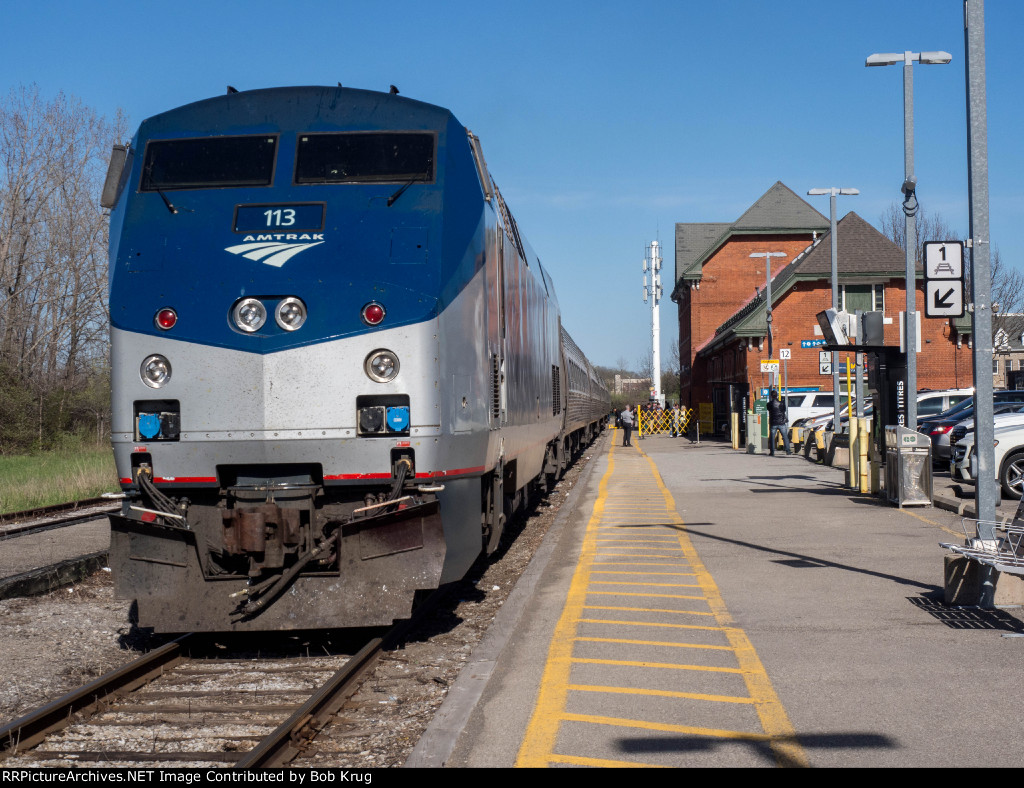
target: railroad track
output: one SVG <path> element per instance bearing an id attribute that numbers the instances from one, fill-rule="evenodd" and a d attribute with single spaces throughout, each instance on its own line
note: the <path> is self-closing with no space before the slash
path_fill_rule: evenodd
<path id="1" fill-rule="evenodd" d="M 0 728 L 0 759 L 5 767 L 90 765 L 115 766 L 196 766 L 266 768 L 283 766 L 302 753 L 354 692 L 384 651 L 399 642 L 418 620 L 418 616 L 369 641 L 353 655 L 262 657 L 211 657 L 206 637 L 186 635 Z M 437 600 L 427 601 L 418 615 L 426 613 Z"/>
<path id="2" fill-rule="evenodd" d="M 64 527 L 82 522 L 99 518 L 120 508 L 120 503 L 106 498 L 95 498 L 0 515 L 0 540 L 37 532 Z"/>

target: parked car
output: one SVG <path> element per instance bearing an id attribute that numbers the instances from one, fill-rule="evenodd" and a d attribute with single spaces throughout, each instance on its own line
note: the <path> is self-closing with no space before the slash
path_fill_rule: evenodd
<path id="1" fill-rule="evenodd" d="M 1024 425 L 1024 405 L 1013 403 L 994 403 L 993 407 L 995 428 L 1020 425 Z M 971 416 L 965 418 L 954 426 L 949 433 L 949 445 L 954 446 L 969 433 L 973 433 L 975 429 L 974 417 L 972 412 Z"/>
<path id="2" fill-rule="evenodd" d="M 969 400 L 962 401 L 959 405 L 936 418 L 924 422 L 917 430 L 931 437 L 933 464 L 942 465 L 949 463 L 951 456 L 951 431 L 967 419 L 973 420 L 974 410 L 974 400 L 972 396 Z M 1000 413 L 1020 408 L 1024 403 L 1024 391 L 996 392 L 995 395 L 1011 395 L 995 398 L 993 405 L 993 413 Z"/>
<path id="3" fill-rule="evenodd" d="M 794 426 L 796 422 L 802 419 L 819 416 L 826 413 L 831 414 L 834 407 L 833 394 L 830 392 L 790 392 L 786 395 L 789 426 Z"/>
<path id="4" fill-rule="evenodd" d="M 1000 486 L 1003 496 L 1009 499 L 1020 499 L 1024 485 L 1024 425 L 1014 425 L 997 428 L 994 432 L 996 479 Z M 978 474 L 978 465 L 975 447 L 975 434 L 971 432 L 956 444 L 951 464 L 951 476 L 956 480 L 975 485 Z"/>
<path id="5" fill-rule="evenodd" d="M 973 394 L 965 398 L 945 411 L 933 416 L 918 416 L 918 431 L 928 434 L 931 422 L 941 419 L 946 419 L 953 416 L 957 413 L 973 407 L 974 399 Z M 1008 402 L 1016 402 L 1024 404 L 1024 390 L 1009 390 L 1005 391 L 994 391 L 993 398 L 993 403 Z"/>
<path id="6" fill-rule="evenodd" d="M 937 415 L 955 406 L 964 400 L 973 396 L 974 388 L 961 388 L 959 389 L 933 390 L 919 390 L 917 401 L 917 413 L 918 421 Z"/>

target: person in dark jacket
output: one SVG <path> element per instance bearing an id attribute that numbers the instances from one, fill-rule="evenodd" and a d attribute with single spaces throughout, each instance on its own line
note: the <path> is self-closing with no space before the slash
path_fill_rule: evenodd
<path id="1" fill-rule="evenodd" d="M 633 427 L 633 414 L 628 406 L 620 413 L 620 418 L 623 431 L 623 446 L 631 446 L 630 438 Z"/>
<path id="2" fill-rule="evenodd" d="M 768 407 L 767 405 L 770 426 L 769 445 L 770 455 L 775 456 L 776 440 L 776 433 L 781 432 L 787 456 L 792 453 L 788 433 L 788 418 L 786 406 L 780 399 L 777 391 L 773 388 L 770 392 Z"/>

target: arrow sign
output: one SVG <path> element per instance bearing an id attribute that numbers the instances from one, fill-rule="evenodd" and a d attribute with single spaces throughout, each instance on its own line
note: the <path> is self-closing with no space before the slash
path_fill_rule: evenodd
<path id="1" fill-rule="evenodd" d="M 935 309 L 945 310 L 955 307 L 955 300 L 954 296 L 955 292 L 954 288 L 949 288 L 947 292 L 940 294 L 940 290 L 936 290 L 934 294 L 935 300 L 933 305 Z"/>
<path id="2" fill-rule="evenodd" d="M 926 317 L 961 317 L 964 313 L 964 296 L 962 282 L 955 280 L 935 280 L 925 282 L 926 295 L 925 308 Z"/>

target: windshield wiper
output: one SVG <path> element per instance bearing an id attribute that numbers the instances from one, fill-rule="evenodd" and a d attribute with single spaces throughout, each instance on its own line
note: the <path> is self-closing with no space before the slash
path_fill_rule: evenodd
<path id="1" fill-rule="evenodd" d="M 178 209 L 174 206 L 172 204 L 168 198 L 162 190 L 156 189 L 157 192 L 164 202 L 170 213 L 174 214 L 178 214 Z"/>
<path id="2" fill-rule="evenodd" d="M 417 182 L 426 180 L 426 176 L 422 174 L 419 174 L 414 176 L 400 187 L 397 191 L 388 198 L 387 202 L 387 206 L 390 207 L 399 199 L 410 186 Z"/>

